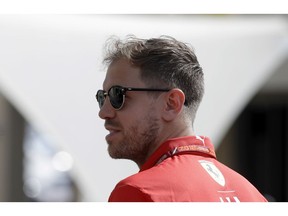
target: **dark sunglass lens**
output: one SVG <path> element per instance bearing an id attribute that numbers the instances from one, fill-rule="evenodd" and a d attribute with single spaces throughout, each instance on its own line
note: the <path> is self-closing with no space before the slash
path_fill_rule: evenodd
<path id="1" fill-rule="evenodd" d="M 123 89 L 122 87 L 114 86 L 109 90 L 109 97 L 111 105 L 116 109 L 120 109 L 122 107 L 124 98 L 123 95 Z"/>
<path id="2" fill-rule="evenodd" d="M 104 91 L 102 90 L 98 90 L 96 96 L 96 98 L 98 102 L 100 108 L 104 105 L 105 97 Z"/>

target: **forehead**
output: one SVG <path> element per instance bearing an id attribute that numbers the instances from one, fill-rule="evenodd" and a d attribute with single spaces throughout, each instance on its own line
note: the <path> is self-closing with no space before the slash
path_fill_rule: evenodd
<path id="1" fill-rule="evenodd" d="M 119 85 L 125 87 L 145 87 L 145 85 L 141 79 L 140 78 L 140 69 L 139 67 L 135 67 L 130 64 L 128 60 L 124 59 L 121 59 L 115 62 L 114 62 L 108 67 L 105 79 L 103 83 L 103 89 L 108 90 L 111 86 L 115 85 Z"/>

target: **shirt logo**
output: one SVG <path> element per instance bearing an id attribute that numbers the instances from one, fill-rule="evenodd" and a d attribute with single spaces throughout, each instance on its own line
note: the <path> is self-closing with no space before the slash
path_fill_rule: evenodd
<path id="1" fill-rule="evenodd" d="M 200 140 L 205 147 L 205 137 L 203 138 L 200 136 L 196 135 L 196 139 Z"/>
<path id="2" fill-rule="evenodd" d="M 225 179 L 223 175 L 219 169 L 214 165 L 214 163 L 208 161 L 202 160 L 199 161 L 199 162 L 202 166 L 207 172 L 216 182 L 222 186 L 226 185 L 225 184 Z"/>

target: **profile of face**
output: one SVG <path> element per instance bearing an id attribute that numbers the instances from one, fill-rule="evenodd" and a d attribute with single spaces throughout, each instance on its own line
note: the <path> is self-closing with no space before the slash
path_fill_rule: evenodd
<path id="1" fill-rule="evenodd" d="M 130 159 L 137 163 L 138 165 L 143 163 L 152 150 L 153 146 L 157 139 L 161 125 L 160 121 L 161 117 L 161 93 L 159 97 L 153 97 L 145 91 L 127 91 L 125 97 L 125 101 L 122 108 L 118 110 L 111 105 L 109 97 L 107 96 L 99 112 L 99 117 L 105 121 L 105 127 L 109 132 L 106 138 L 108 145 L 108 152 L 111 157 L 117 159 Z M 140 68 L 131 66 L 128 61 L 124 59 L 120 59 L 110 65 L 107 71 L 105 79 L 103 83 L 103 90 L 107 92 L 113 86 L 117 86 L 137 88 L 150 88 L 140 79 Z"/>

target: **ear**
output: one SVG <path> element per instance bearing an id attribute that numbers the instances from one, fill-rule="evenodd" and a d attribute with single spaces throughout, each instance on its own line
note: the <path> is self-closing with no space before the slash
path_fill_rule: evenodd
<path id="1" fill-rule="evenodd" d="M 185 95 L 183 91 L 177 88 L 175 88 L 171 90 L 166 94 L 164 108 L 162 115 L 163 119 L 167 121 L 171 121 L 175 119 L 179 114 L 182 111 L 185 100 Z"/>

